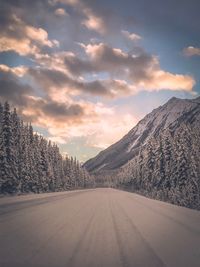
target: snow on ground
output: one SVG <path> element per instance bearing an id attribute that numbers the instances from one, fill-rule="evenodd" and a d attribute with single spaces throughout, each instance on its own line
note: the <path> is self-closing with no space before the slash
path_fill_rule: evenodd
<path id="1" fill-rule="evenodd" d="M 199 267 L 200 259 L 200 212 L 150 199 L 131 193 L 110 189 L 96 189 L 92 190 L 82 190 L 78 191 L 24 196 L 0 199 L 0 266 L 7 267 L 42 267 L 46 266 L 51 267 L 94 267 L 98 266 L 109 267 L 158 267 L 162 266 L 177 267 Z"/>

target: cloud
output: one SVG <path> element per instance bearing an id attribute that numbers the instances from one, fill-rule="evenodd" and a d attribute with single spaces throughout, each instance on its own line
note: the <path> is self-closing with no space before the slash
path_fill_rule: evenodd
<path id="1" fill-rule="evenodd" d="M 51 136 L 50 139 L 58 142 L 63 144 L 76 137 L 82 137 L 86 138 L 88 146 L 95 147 L 103 148 L 109 145 L 113 142 L 117 141 L 117 138 L 122 137 L 132 126 L 135 121 L 131 115 L 125 115 L 118 113 L 116 108 L 110 108 L 106 107 L 103 103 L 97 103 L 95 104 L 88 102 L 81 101 L 75 105 L 80 105 L 82 112 L 74 115 L 76 117 L 71 117 L 71 113 L 66 115 L 66 111 L 65 107 L 62 107 L 57 110 L 57 104 L 56 109 L 51 107 L 50 112 L 47 111 L 46 108 L 47 103 L 41 99 L 32 99 L 32 105 L 25 110 L 23 110 L 23 116 L 27 119 L 31 119 L 35 125 L 39 127 L 43 127 L 48 130 L 49 135 Z M 115 130 L 115 135 L 113 138 L 113 132 Z M 55 106 L 55 103 L 50 104 Z M 52 110 L 54 111 L 52 115 Z"/>
<path id="2" fill-rule="evenodd" d="M 121 49 L 113 48 L 103 43 L 95 44 L 82 45 L 86 53 L 90 58 L 93 63 L 101 70 L 107 71 L 125 79 L 129 80 L 133 86 L 135 93 L 135 87 L 138 87 L 138 90 L 160 90 L 164 89 L 173 90 L 180 90 L 191 91 L 195 84 L 194 78 L 188 75 L 175 74 L 165 71 L 160 68 L 159 61 L 157 57 L 149 54 L 144 51 L 138 54 L 130 54 L 123 51 Z"/>
<path id="3" fill-rule="evenodd" d="M 72 85 L 71 79 L 64 73 L 58 70 L 54 70 L 46 68 L 29 68 L 27 74 L 31 76 L 35 81 L 37 83 L 42 86 L 42 88 L 46 90 L 47 91 L 53 87 L 54 87 L 58 88 L 68 84 Z"/>
<path id="4" fill-rule="evenodd" d="M 84 110 L 83 109 L 80 105 L 76 104 L 68 105 L 61 103 L 60 103 L 53 101 L 49 101 L 45 102 L 41 102 L 40 108 L 41 108 L 44 113 L 55 118 L 61 117 L 63 119 L 70 117 L 70 118 L 80 116 L 84 114 Z"/>
<path id="5" fill-rule="evenodd" d="M 27 121 L 31 121 L 35 126 L 47 128 L 52 140 L 62 143 L 66 142 L 75 137 L 85 137 L 89 146 L 102 148 L 112 143 L 120 137 L 132 126 L 133 118 L 132 116 L 123 115 L 121 112 L 118 112 L 116 107 L 108 107 L 101 103 L 93 103 L 81 100 L 77 101 L 69 98 L 62 102 L 58 99 L 57 99 L 49 92 L 43 97 L 36 96 L 34 90 L 29 86 L 23 85 L 21 79 L 22 75 L 29 75 L 30 69 L 24 69 L 23 67 L 11 68 L 5 65 L 0 65 L 0 89 L 1 101 L 9 100 L 12 104 L 12 105 L 17 107 L 20 114 Z M 52 82 L 55 86 L 57 83 L 57 79 L 59 76 L 59 81 L 65 81 L 65 79 L 60 77 L 61 74 L 56 72 L 57 77 L 53 77 L 52 72 L 42 70 L 44 76 L 39 79 L 46 81 L 45 75 L 52 78 L 48 85 Z M 125 85 L 120 81 L 116 80 L 111 82 L 116 84 L 112 86 L 121 87 L 121 91 Z M 99 87 L 94 83 L 90 83 L 90 90 Z M 115 137 L 113 140 L 113 135 L 110 135 L 114 128 L 115 133 Z M 59 95 L 58 86 L 55 91 L 55 94 Z M 40 77 L 36 76 L 36 80 Z"/>
<path id="6" fill-rule="evenodd" d="M 84 8 L 83 11 L 83 12 L 87 19 L 83 20 L 82 24 L 88 28 L 88 29 L 96 31 L 102 34 L 104 34 L 106 31 L 106 26 L 103 19 L 99 16 L 93 13 L 92 9 L 88 8 Z"/>
<path id="7" fill-rule="evenodd" d="M 194 56 L 200 56 L 200 48 L 191 46 L 188 47 L 183 49 L 184 56 L 185 55 L 189 57 Z"/>
<path id="8" fill-rule="evenodd" d="M 30 95 L 27 99 L 26 109 L 20 109 L 21 114 L 26 121 L 31 121 L 35 125 L 39 127 L 45 127 L 48 131 L 50 127 L 61 128 L 63 124 L 67 126 L 81 124 L 84 118 L 85 114 L 85 109 L 84 105 L 74 102 L 64 103 L 60 103 L 48 97 L 44 98 L 33 96 Z"/>
<path id="9" fill-rule="evenodd" d="M 32 26 L 29 26 L 25 25 L 24 30 L 24 35 L 26 36 L 31 40 L 37 43 L 42 46 L 45 46 L 52 47 L 58 44 L 56 40 L 50 41 L 48 38 L 48 32 L 41 28 L 36 28 Z"/>
<path id="10" fill-rule="evenodd" d="M 63 62 L 65 66 L 68 70 L 68 71 L 74 75 L 80 75 L 84 73 L 93 73 L 99 71 L 99 69 L 97 65 L 93 64 L 93 62 L 79 58 L 74 54 L 72 53 L 65 53 L 67 54 L 63 55 Z"/>
<path id="11" fill-rule="evenodd" d="M 90 146 L 99 148 L 104 149 L 121 139 L 129 130 L 131 130 L 138 120 L 138 119 L 133 116 L 133 115 L 126 113 L 127 114 L 120 113 L 115 110 L 115 115 L 112 115 L 108 116 L 106 120 L 102 117 L 99 122 L 94 125 L 90 125 L 91 128 L 95 127 L 96 131 L 91 137 L 87 139 L 87 144 Z M 112 134 L 115 133 L 114 135 Z"/>
<path id="12" fill-rule="evenodd" d="M 41 28 L 37 28 L 30 25 L 28 25 L 20 18 L 14 14 L 10 14 L 10 17 L 5 21 L 4 22 L 4 28 L 1 27 L 0 46 L 0 52 L 9 51 L 14 51 L 20 55 L 24 56 L 25 55 L 33 55 L 38 54 L 43 46 L 49 47 L 51 48 L 59 45 L 58 41 L 54 40 L 49 40 L 47 31 Z"/>
<path id="13" fill-rule="evenodd" d="M 36 126 L 45 128 L 53 140 L 63 144 L 74 137 L 84 137 L 88 146 L 104 148 L 121 138 L 138 120 L 123 108 L 119 109 L 122 97 L 136 94 L 142 91 L 171 90 L 182 90 L 191 92 L 195 82 L 192 76 L 184 74 L 172 73 L 161 68 L 158 57 L 147 52 L 135 42 L 141 39 L 140 35 L 127 31 L 120 30 L 130 28 L 123 25 L 122 18 L 116 16 L 108 10 L 104 11 L 101 7 L 101 3 L 97 1 L 79 0 L 53 0 L 45 1 L 37 0 L 28 2 L 24 0 L 17 1 L 9 0 L 2 3 L 3 9 L 0 20 L 0 52 L 7 51 L 15 51 L 18 55 L 14 64 L 18 62 L 18 58 L 24 62 L 31 59 L 31 66 L 25 66 L 9 67 L 5 65 L 0 65 L 0 97 L 1 101 L 9 100 L 14 106 L 18 107 L 19 112 L 26 121 L 31 121 Z M 190 47 L 190 56 L 199 48 Z M 123 48 L 131 46 L 131 52 Z M 121 99 L 115 102 L 111 100 L 115 98 Z M 61 42 L 59 48 L 59 42 L 53 39 L 57 39 Z M 110 44 L 105 44 L 105 38 Z M 198 55 L 198 49 L 194 53 Z M 118 103 L 117 107 L 112 103 Z"/>
<path id="14" fill-rule="evenodd" d="M 124 36 L 128 39 L 132 41 L 137 41 L 142 39 L 142 37 L 140 35 L 133 33 L 128 32 L 128 31 L 123 30 L 121 31 Z"/>
<path id="15" fill-rule="evenodd" d="M 107 31 L 108 20 L 105 15 L 104 12 L 100 12 L 96 7 L 94 2 L 90 2 L 82 0 L 55 0 L 54 3 L 54 4 L 59 3 L 65 4 L 70 6 L 74 8 L 81 16 L 82 14 L 81 23 L 81 24 L 85 26 L 88 29 L 94 31 L 101 34 L 105 34 Z"/>
<path id="16" fill-rule="evenodd" d="M 28 85 L 26 84 L 22 84 L 19 77 L 21 76 L 23 71 L 21 67 L 11 69 L 8 67 L 4 65 L 0 65 L 0 97 L 1 101 L 9 101 L 11 104 L 19 106 L 26 106 L 27 100 L 27 96 L 33 93 L 33 89 Z"/>
<path id="17" fill-rule="evenodd" d="M 88 103 L 87 109 L 90 116 L 84 116 L 84 123 L 73 125 L 66 125 L 65 123 L 59 126 L 55 127 L 52 125 L 50 126 L 49 131 L 50 135 L 57 136 L 66 142 L 75 137 L 81 137 L 85 138 L 86 146 L 99 148 L 104 149 L 110 145 L 117 141 L 121 138 L 135 125 L 138 120 L 133 115 L 119 111 L 117 107 L 112 107 L 108 108 L 101 103 L 92 104 Z M 93 110 L 93 116 L 91 110 Z"/>
<path id="18" fill-rule="evenodd" d="M 124 81 L 115 79 L 99 80 L 87 81 L 75 79 L 69 76 L 65 73 L 61 71 L 57 70 L 42 68 L 29 68 L 27 71 L 27 75 L 30 75 L 34 80 L 34 81 L 38 83 L 44 91 L 49 93 L 50 91 L 55 89 L 60 91 L 64 89 L 66 94 L 72 95 L 87 94 L 97 96 L 102 96 L 106 97 L 111 98 L 121 95 L 126 95 L 131 92 L 129 92 L 129 85 Z"/>
<path id="19" fill-rule="evenodd" d="M 172 73 L 161 70 L 158 69 L 153 72 L 151 78 L 145 81 L 140 81 L 138 84 L 144 88 L 148 88 L 151 92 L 152 89 L 152 91 L 156 89 L 159 90 L 165 89 L 172 90 L 180 90 L 191 91 L 195 84 L 195 80 L 190 76 L 189 75 L 173 74 Z"/>
<path id="20" fill-rule="evenodd" d="M 51 140 L 63 144 L 76 137 L 85 137 L 88 146 L 95 147 L 104 148 L 123 136 L 133 125 L 136 121 L 133 116 L 125 114 L 117 109 L 117 107 L 108 107 L 101 103 L 93 103 L 81 100 L 77 101 L 72 100 L 62 103 L 58 102 L 51 98 L 51 95 L 47 95 L 43 98 L 36 96 L 34 90 L 30 87 L 26 85 L 22 85 L 16 74 L 19 71 L 13 70 L 9 70 L 3 67 L 0 73 L 0 96 L 1 101 L 9 100 L 13 106 L 17 107 L 20 114 L 26 121 L 31 121 L 36 126 L 45 128 L 49 133 Z M 2 71 L 3 68 L 7 70 Z M 115 134 L 113 137 L 113 130 Z M 56 92 L 58 95 L 58 90 Z"/>
<path id="21" fill-rule="evenodd" d="M 25 55 L 38 53 L 39 51 L 39 50 L 35 45 L 31 44 L 30 40 L 25 38 L 23 39 L 18 40 L 10 37 L 6 37 L 2 36 L 0 38 L 0 52 L 10 51 L 14 51 L 20 55 Z"/>
<path id="22" fill-rule="evenodd" d="M 39 56 L 37 59 L 40 64 L 45 67 L 34 69 L 30 69 L 29 73 L 35 80 L 35 81 L 40 83 L 43 88 L 65 88 L 66 92 L 73 95 L 84 94 L 88 94 L 96 96 L 101 96 L 109 98 L 113 98 L 136 94 L 143 90 L 149 91 L 158 90 L 177 90 L 192 91 L 195 84 L 195 80 L 192 76 L 188 75 L 173 73 L 161 69 L 158 58 L 154 55 L 148 54 L 142 48 L 139 52 L 131 53 L 126 52 L 121 49 L 112 47 L 104 43 L 93 43 L 88 45 L 80 44 L 88 57 L 79 57 L 75 54 L 71 52 L 61 52 L 52 54 L 51 57 L 47 55 Z M 105 79 L 99 78 L 100 73 L 107 73 L 107 78 Z M 93 75 L 93 79 L 89 81 L 83 77 L 86 75 Z M 50 68 L 46 68 L 47 64 Z"/>
<path id="23" fill-rule="evenodd" d="M 0 64 L 0 72 L 13 74 L 19 77 L 23 77 L 27 71 L 27 67 L 23 66 L 12 67 L 12 68 L 6 65 L 2 64 Z"/>
<path id="24" fill-rule="evenodd" d="M 68 16 L 68 13 L 64 10 L 66 9 L 61 8 L 57 8 L 55 11 L 55 14 L 58 16 L 62 16 L 60 17 L 64 16 Z"/>
<path id="25" fill-rule="evenodd" d="M 82 104 L 77 103 L 72 100 L 70 100 L 64 103 L 61 103 L 52 99 L 50 94 L 47 93 L 43 98 L 37 96 L 35 90 L 29 85 L 23 83 L 22 75 L 27 75 L 29 69 L 24 70 L 23 67 L 11 68 L 5 65 L 0 65 L 0 99 L 2 102 L 9 101 L 13 106 L 18 107 L 20 113 L 25 117 L 27 121 L 31 121 L 34 123 L 38 123 L 40 124 L 43 119 L 49 121 L 58 121 L 63 122 L 63 120 L 68 121 L 79 121 L 81 117 L 83 117 L 85 113 L 84 109 L 87 108 Z"/>

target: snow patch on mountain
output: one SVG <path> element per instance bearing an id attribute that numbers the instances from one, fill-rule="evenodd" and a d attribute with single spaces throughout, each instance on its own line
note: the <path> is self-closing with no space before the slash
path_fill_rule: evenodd
<path id="1" fill-rule="evenodd" d="M 200 120 L 200 116 L 198 116 L 200 112 L 200 97 L 193 99 L 180 99 L 173 97 L 165 104 L 155 109 L 150 113 L 145 116 L 132 130 L 119 141 L 98 154 L 95 158 L 88 160 L 84 165 L 88 170 L 93 172 L 105 170 L 113 170 L 118 168 L 126 164 L 130 160 L 136 156 L 139 152 L 139 148 L 147 143 L 152 137 L 156 137 L 171 125 L 175 128 L 182 121 L 187 119 L 189 122 L 195 120 Z"/>

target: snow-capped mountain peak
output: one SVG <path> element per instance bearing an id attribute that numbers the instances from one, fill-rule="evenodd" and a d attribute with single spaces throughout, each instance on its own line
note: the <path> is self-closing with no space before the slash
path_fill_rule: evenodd
<path id="1" fill-rule="evenodd" d="M 200 97 L 193 99 L 181 99 L 173 97 L 165 104 L 155 109 L 150 113 L 145 116 L 132 130 L 120 140 L 103 151 L 98 154 L 95 158 L 91 159 L 83 165 L 90 171 L 98 172 L 100 170 L 113 170 L 118 168 L 122 166 L 137 155 L 140 147 L 145 145 L 151 138 L 157 136 L 170 126 L 175 128 L 183 121 L 187 121 L 187 123 L 193 123 L 195 120 L 200 121 Z"/>

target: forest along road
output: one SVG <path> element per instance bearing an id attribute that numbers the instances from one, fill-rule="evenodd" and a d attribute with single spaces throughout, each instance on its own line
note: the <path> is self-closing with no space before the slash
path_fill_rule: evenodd
<path id="1" fill-rule="evenodd" d="M 0 197 L 0 267 L 93 267 L 99 266 L 106 267 L 159 267 L 163 266 L 176 267 L 200 267 L 200 212 L 149 199 L 135 194 L 112 189 L 93 189 L 78 191 L 14 197 Z"/>

